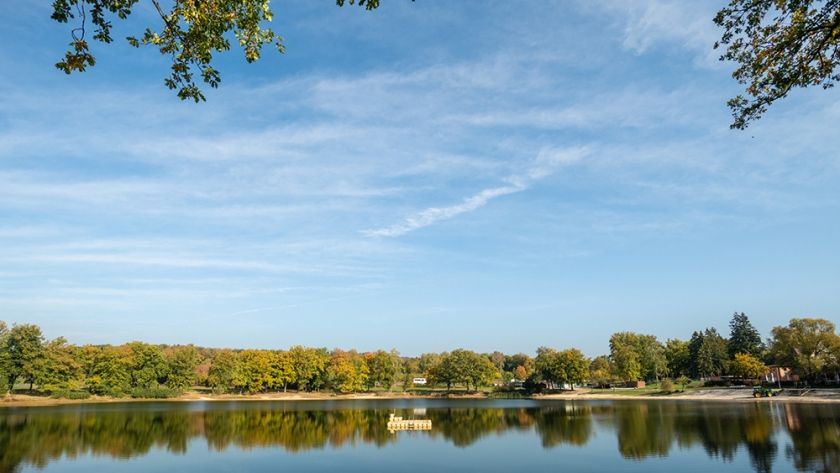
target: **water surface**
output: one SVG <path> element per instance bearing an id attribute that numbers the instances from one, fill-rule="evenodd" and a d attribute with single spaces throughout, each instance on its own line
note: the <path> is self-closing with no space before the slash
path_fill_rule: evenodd
<path id="1" fill-rule="evenodd" d="M 378 401 L 232 402 L 90 404 L 38 408 L 0 408 L 0 471 L 96 472 L 101 471 L 149 472 L 308 471 L 375 472 L 438 470 L 466 472 L 557 470 L 571 471 L 672 472 L 795 472 L 840 472 L 840 405 L 812 404 L 632 401 L 437 400 L 414 399 Z M 431 431 L 389 432 L 385 426 L 391 413 L 405 417 L 432 419 Z"/>

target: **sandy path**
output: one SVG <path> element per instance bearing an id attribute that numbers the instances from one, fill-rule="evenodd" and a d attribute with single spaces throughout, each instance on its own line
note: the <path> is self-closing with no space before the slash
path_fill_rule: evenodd
<path id="1" fill-rule="evenodd" d="M 45 397 L 22 395 L 8 396 L 0 400 L 0 407 L 29 407 L 73 404 L 131 402 L 209 402 L 232 401 L 283 401 L 401 399 L 437 399 L 446 398 L 469 399 L 483 399 L 487 397 L 483 394 L 457 394 L 446 396 L 414 395 L 402 393 L 366 393 L 337 395 L 329 393 L 299 393 L 291 392 L 254 395 L 212 395 L 196 393 L 188 393 L 177 398 L 167 399 L 144 399 L 93 397 L 83 400 L 56 399 Z M 649 393 L 635 395 L 623 390 L 614 394 L 607 392 L 593 393 L 585 389 L 559 394 L 537 395 L 525 399 L 544 400 L 634 400 L 657 401 L 714 401 L 737 402 L 797 402 L 840 403 L 840 390 L 821 390 L 802 397 L 784 394 L 770 398 L 752 398 L 752 389 L 737 389 L 711 388 L 667 395 L 661 395 Z"/>
<path id="2" fill-rule="evenodd" d="M 634 395 L 623 392 L 614 394 L 608 393 L 592 393 L 586 390 L 566 393 L 535 396 L 534 399 L 596 400 L 624 400 L 701 401 L 756 402 L 795 402 L 840 403 L 840 391 L 834 390 L 824 390 L 804 396 L 789 395 L 783 392 L 778 396 L 763 398 L 753 398 L 751 389 L 722 389 L 705 389 L 667 395 L 648 394 Z"/>

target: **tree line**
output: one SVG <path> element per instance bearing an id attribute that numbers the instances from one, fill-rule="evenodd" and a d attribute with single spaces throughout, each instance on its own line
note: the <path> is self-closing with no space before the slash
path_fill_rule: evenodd
<path id="1" fill-rule="evenodd" d="M 825 319 L 793 318 L 787 326 L 774 327 L 765 341 L 744 313 L 735 313 L 730 322 L 728 339 L 712 327 L 694 331 L 689 339 L 668 339 L 663 343 L 653 335 L 630 332 L 615 332 L 609 340 L 610 353 L 588 359 L 580 350 L 539 347 L 534 357 L 527 354 L 479 353 L 461 348 L 441 353 L 426 353 L 416 357 L 401 356 L 396 350 L 366 352 L 297 346 L 282 350 L 252 349 L 216 349 L 199 347 L 156 345 L 137 341 L 121 345 L 72 345 L 62 337 L 47 341 L 37 325 L 0 323 L 0 389 L 7 393 L 19 388 L 54 394 L 154 397 L 166 397 L 200 385 L 219 393 L 259 393 L 285 391 L 330 391 L 343 393 L 413 388 L 413 378 L 424 377 L 430 387 L 475 390 L 492 385 L 509 387 L 512 383 L 550 388 L 572 388 L 588 383 L 597 385 L 640 380 L 657 381 L 664 378 L 703 379 L 728 376 L 745 379 L 759 379 L 772 363 L 792 368 L 804 382 L 819 384 L 840 382 L 840 339 L 833 323 Z"/>
<path id="2" fill-rule="evenodd" d="M 814 384 L 837 383 L 840 379 L 840 336 L 836 333 L 834 324 L 828 320 L 809 318 L 792 319 L 787 326 L 774 327 L 769 338 L 764 340 L 745 314 L 736 312 L 729 323 L 730 335 L 727 339 L 713 327 L 695 331 L 688 340 L 669 339 L 663 344 L 655 336 L 624 332 L 613 334 L 610 340 L 610 355 L 594 359 L 591 368 L 592 380 L 605 382 L 611 379 L 636 380 L 657 380 L 663 377 L 694 379 L 706 379 L 725 376 L 747 379 L 756 379 L 767 373 L 769 364 L 792 368 L 801 380 Z"/>

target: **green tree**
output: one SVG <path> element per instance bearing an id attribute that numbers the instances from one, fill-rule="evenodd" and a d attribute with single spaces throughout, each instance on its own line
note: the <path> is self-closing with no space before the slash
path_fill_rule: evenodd
<path id="1" fill-rule="evenodd" d="M 235 390 L 242 392 L 245 388 L 246 384 L 243 377 L 238 355 L 233 350 L 225 349 L 217 352 L 213 358 L 211 366 L 208 375 L 208 385 L 216 391 L 224 391 Z"/>
<path id="2" fill-rule="evenodd" d="M 562 367 L 560 366 L 559 353 L 555 349 L 548 347 L 538 347 L 536 357 L 534 358 L 535 372 L 539 380 L 544 381 L 549 388 L 554 388 L 556 383 L 562 383 L 562 379 L 565 375 L 562 371 Z"/>
<path id="3" fill-rule="evenodd" d="M 638 374 L 632 377 L 625 377 L 624 380 L 634 380 L 639 378 L 656 379 L 667 373 L 668 368 L 665 349 L 655 336 L 639 334 L 632 332 L 619 332 L 612 335 L 610 339 L 611 358 L 615 359 L 620 352 L 622 377 L 635 373 L 635 365 L 638 364 Z"/>
<path id="4" fill-rule="evenodd" d="M 748 379 L 756 379 L 767 373 L 768 369 L 766 365 L 753 355 L 746 353 L 736 353 L 730 364 L 730 371 L 737 376 Z"/>
<path id="5" fill-rule="evenodd" d="M 419 357 L 399 357 L 399 372 L 397 376 L 397 380 L 402 386 L 403 390 L 407 390 L 413 386 L 413 378 L 419 376 L 420 376 L 419 363 Z"/>
<path id="6" fill-rule="evenodd" d="M 700 349 L 703 343 L 704 335 L 703 331 L 694 331 L 688 343 L 689 356 L 690 376 L 693 378 L 699 378 L 700 376 L 697 361 L 699 358 Z"/>
<path id="7" fill-rule="evenodd" d="M 722 375 L 726 373 L 729 358 L 728 351 L 727 340 L 719 335 L 715 328 L 707 328 L 702 337 L 702 341 L 698 349 L 696 363 L 697 370 L 701 378 Z"/>
<path id="8" fill-rule="evenodd" d="M 745 314 L 735 312 L 729 324 L 730 330 L 730 335 L 728 343 L 728 350 L 730 358 L 734 358 L 735 354 L 742 353 L 750 354 L 755 357 L 759 357 L 764 349 L 760 334 L 751 323 Z"/>
<path id="9" fill-rule="evenodd" d="M 241 373 L 244 383 L 244 389 L 251 393 L 265 392 L 274 385 L 275 381 L 272 374 L 273 354 L 267 350 L 258 350 L 250 349 L 239 352 L 239 360 L 241 364 Z"/>
<path id="10" fill-rule="evenodd" d="M 8 393 L 8 388 L 9 384 L 8 379 L 10 376 L 10 372 L 11 368 L 10 363 L 11 362 L 8 344 L 9 331 L 5 321 L 0 321 L 0 385 L 5 393 Z"/>
<path id="11" fill-rule="evenodd" d="M 295 371 L 294 378 L 298 389 L 310 391 L 318 389 L 324 384 L 326 369 L 330 359 L 329 353 L 323 348 L 317 349 L 300 346 L 292 346 L 289 351 Z"/>
<path id="12" fill-rule="evenodd" d="M 50 392 L 61 389 L 69 389 L 74 390 L 82 388 L 84 384 L 82 368 L 77 359 L 76 353 L 77 347 L 69 344 L 62 336 L 45 344 L 44 368 L 40 372 L 40 376 L 36 381 L 39 385 L 39 389 L 46 392 Z"/>
<path id="13" fill-rule="evenodd" d="M 164 383 L 169 373 L 169 369 L 162 350 L 159 346 L 148 344 L 141 342 L 133 342 L 126 345 L 131 354 L 130 379 L 131 388 L 155 388 Z"/>
<path id="14" fill-rule="evenodd" d="M 118 396 L 127 392 L 131 389 L 132 377 L 130 373 L 133 368 L 132 351 L 126 346 L 117 347 L 107 346 L 93 352 L 89 351 L 93 357 L 92 367 L 85 369 L 91 374 L 87 379 L 88 390 L 95 394 L 104 394 Z"/>
<path id="15" fill-rule="evenodd" d="M 46 355 L 43 336 L 40 327 L 30 324 L 15 324 L 8 332 L 6 339 L 8 366 L 7 370 L 8 376 L 7 380 L 8 390 L 12 392 L 15 382 L 19 379 L 29 384 L 29 389 L 32 390 L 34 384 L 43 374 L 46 367 Z"/>
<path id="16" fill-rule="evenodd" d="M 568 383 L 573 390 L 576 384 L 580 385 L 585 383 L 589 378 L 589 362 L 581 351 L 575 348 L 564 350 L 560 352 L 561 362 L 564 367 L 565 376 L 564 381 Z"/>
<path id="17" fill-rule="evenodd" d="M 419 358 L 417 363 L 419 372 L 426 378 L 434 378 L 434 374 L 438 368 L 443 358 L 441 354 L 433 353 L 423 353 Z"/>
<path id="18" fill-rule="evenodd" d="M 488 357 L 467 350 L 467 366 L 465 375 L 468 387 L 471 384 L 476 391 L 483 386 L 487 386 L 500 377 L 500 373 L 496 366 Z"/>
<path id="19" fill-rule="evenodd" d="M 288 352 L 281 351 L 274 354 L 272 361 L 272 376 L 276 386 L 278 389 L 281 385 L 285 393 L 289 384 L 296 382 L 296 374 L 292 355 Z"/>
<path id="20" fill-rule="evenodd" d="M 335 390 L 341 392 L 354 392 L 363 390 L 367 382 L 369 374 L 369 369 L 364 358 L 354 350 L 346 351 L 336 349 L 332 352 L 329 366 L 327 368 L 327 376 L 331 387 Z"/>
<path id="21" fill-rule="evenodd" d="M 379 350 L 371 353 L 366 353 L 364 356 L 370 372 L 367 382 L 368 390 L 376 386 L 380 386 L 390 390 L 396 379 L 398 368 L 399 359 L 394 357 L 392 353 L 389 353 L 383 350 Z"/>
<path id="22" fill-rule="evenodd" d="M 732 76 L 741 84 L 745 84 L 747 97 L 739 95 L 728 102 L 734 118 L 731 128 L 745 129 L 750 121 L 759 119 L 769 106 L 777 100 L 786 97 L 793 88 L 820 85 L 826 88 L 832 87 L 840 78 L 840 74 L 835 71 L 840 59 L 840 1 L 836 0 L 731 0 L 728 6 L 720 10 L 714 18 L 715 23 L 724 30 L 721 39 L 714 44 L 715 48 L 726 47 L 720 60 L 733 61 L 738 65 Z"/>
<path id="23" fill-rule="evenodd" d="M 398 383 L 401 379 L 406 380 L 407 375 L 413 375 L 414 370 L 410 369 L 407 371 L 408 368 L 416 368 L 416 364 L 413 365 L 405 363 L 405 360 L 397 349 L 392 348 L 389 354 L 392 360 L 393 365 L 395 368 L 394 379 L 394 383 Z"/>
<path id="24" fill-rule="evenodd" d="M 200 361 L 200 357 L 196 348 L 191 345 L 176 347 L 168 351 L 166 358 L 168 366 L 168 375 L 166 381 L 166 385 L 172 389 L 181 390 L 192 387 L 195 383 L 197 374 L 196 369 Z"/>
<path id="25" fill-rule="evenodd" d="M 668 373 L 668 368 L 665 347 L 652 335 L 639 335 L 637 344 L 637 348 L 642 376 L 648 379 L 658 379 Z"/>
<path id="26" fill-rule="evenodd" d="M 622 380 L 629 381 L 633 381 L 638 380 L 641 376 L 641 366 L 639 362 L 638 356 L 634 350 L 630 347 L 623 346 L 612 350 L 610 356 L 616 377 Z"/>
<path id="27" fill-rule="evenodd" d="M 582 352 L 576 349 L 571 349 L 560 351 L 545 347 L 540 347 L 537 351 L 537 356 L 535 359 L 535 368 L 537 372 L 543 380 L 553 385 L 557 384 L 561 386 L 568 383 L 573 389 L 575 384 L 581 384 L 589 378 L 589 364 Z"/>
<path id="28" fill-rule="evenodd" d="M 689 342 L 676 339 L 668 339 L 665 345 L 665 357 L 667 362 L 669 374 L 674 377 L 687 376 L 691 373 L 691 360 L 689 346 Z"/>
<path id="29" fill-rule="evenodd" d="M 480 355 L 472 351 L 458 348 L 450 353 L 441 354 L 439 363 L 433 367 L 432 376 L 436 383 L 446 384 L 447 389 L 451 390 L 453 384 L 464 384 L 469 391 L 471 387 L 477 389 L 482 386 L 489 384 L 500 375 L 498 371 L 488 357 Z"/>
<path id="30" fill-rule="evenodd" d="M 504 371 L 514 371 L 517 367 L 522 366 L 529 374 L 533 369 L 533 359 L 529 355 L 522 353 L 518 353 L 513 355 L 505 355 L 505 362 L 503 368 Z"/>
<path id="31" fill-rule="evenodd" d="M 95 375 L 94 369 L 96 357 L 101 349 L 101 347 L 90 345 L 84 345 L 75 350 L 75 355 L 76 363 L 79 365 L 83 379 L 87 380 Z"/>
<path id="32" fill-rule="evenodd" d="M 840 342 L 833 323 L 824 319 L 803 318 L 792 319 L 787 327 L 773 327 L 770 354 L 775 363 L 794 367 L 801 376 L 812 381 L 828 372 L 837 370 L 837 353 L 836 348 Z"/>
<path id="33" fill-rule="evenodd" d="M 176 90 L 179 98 L 201 101 L 206 99 L 197 85 L 195 77 L 200 77 L 203 82 L 213 88 L 218 87 L 221 80 L 220 73 L 212 66 L 213 54 L 231 49 L 230 37 L 234 36 L 242 48 L 247 62 L 259 60 L 263 45 L 272 44 L 280 53 L 284 51 L 283 39 L 267 26 L 273 18 L 269 0 L 216 0 L 211 2 L 188 0 L 173 0 L 165 3 L 158 0 L 150 0 L 162 23 L 156 28 L 147 28 L 141 37 L 127 37 L 128 43 L 135 47 L 148 45 L 171 58 L 170 76 L 163 81 L 169 89 Z M 94 31 L 89 39 L 104 43 L 112 43 L 111 29 L 115 20 L 126 20 L 139 0 L 53 0 L 52 19 L 60 23 L 77 22 L 71 33 L 72 40 L 64 58 L 56 64 L 57 68 L 68 74 L 94 66 L 96 61 L 88 42 L 88 27 Z M 380 0 L 358 0 L 358 4 L 368 10 L 377 9 Z M 336 0 L 337 5 L 343 6 L 346 0 Z M 350 5 L 355 0 L 347 0 Z"/>
<path id="34" fill-rule="evenodd" d="M 611 368 L 609 358 L 606 354 L 593 358 L 589 365 L 589 379 L 593 382 L 600 386 L 608 384 L 611 379 Z"/>
<path id="35" fill-rule="evenodd" d="M 449 353 L 445 352 L 440 354 L 435 354 L 435 358 L 428 358 L 429 363 L 425 365 L 427 368 L 428 377 L 432 380 L 434 384 L 446 384 L 447 390 L 451 390 L 453 384 L 457 383 L 460 376 L 457 371 L 457 367 Z M 420 365 L 424 367 L 424 356 L 429 354 L 425 354 L 421 356 Z"/>

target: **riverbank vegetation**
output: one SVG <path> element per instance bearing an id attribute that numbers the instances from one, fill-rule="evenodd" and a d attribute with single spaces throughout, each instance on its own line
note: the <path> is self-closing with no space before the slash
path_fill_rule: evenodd
<path id="1" fill-rule="evenodd" d="M 709 384 L 756 381 L 768 371 L 768 365 L 789 366 L 802 382 L 812 384 L 837 384 L 840 370 L 840 339 L 832 322 L 822 319 L 794 319 L 786 326 L 775 327 L 765 342 L 744 313 L 733 315 L 728 339 L 712 328 L 695 331 L 690 338 L 661 341 L 653 335 L 621 331 L 610 336 L 610 353 L 588 359 L 579 349 L 539 347 L 534 357 L 527 354 L 479 353 L 461 348 L 441 353 L 426 353 L 416 357 L 401 356 L 396 350 L 370 352 L 297 346 L 286 349 L 218 349 L 201 347 L 156 345 L 137 341 L 121 345 L 73 345 L 61 337 L 47 341 L 37 325 L 0 323 L 0 388 L 4 393 L 24 392 L 81 400 L 91 395 L 115 397 L 169 398 L 194 388 L 216 393 L 250 394 L 288 391 L 349 393 L 438 388 L 474 391 L 492 386 L 499 390 L 530 392 L 572 388 L 587 384 L 603 387 L 632 384 L 644 380 L 655 383 L 659 392 L 667 393 L 684 390 L 693 378 Z M 414 385 L 416 378 L 423 378 L 427 384 Z"/>

